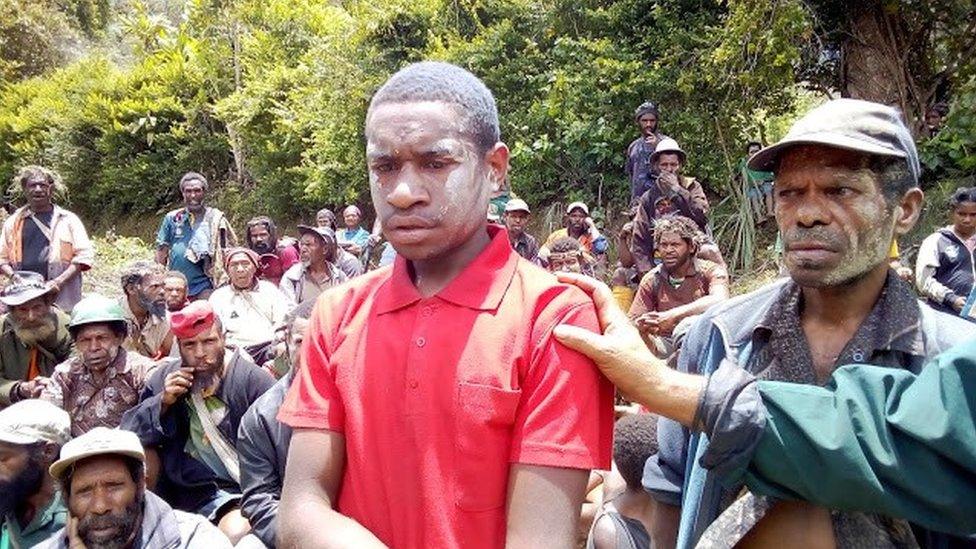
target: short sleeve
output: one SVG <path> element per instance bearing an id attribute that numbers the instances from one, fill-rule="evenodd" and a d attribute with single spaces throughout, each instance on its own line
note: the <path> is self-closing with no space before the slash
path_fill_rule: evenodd
<path id="1" fill-rule="evenodd" d="M 708 271 L 707 275 L 709 288 L 716 285 L 729 286 L 729 276 L 727 270 L 722 265 L 714 264 Z"/>
<path id="2" fill-rule="evenodd" d="M 552 335 L 552 329 L 558 324 L 568 324 L 599 332 L 599 326 L 593 305 L 588 302 L 570 306 L 562 315 L 548 315 L 548 325 L 538 325 L 535 330 L 541 333 L 521 385 L 522 396 L 513 428 L 511 462 L 524 464 L 582 469 L 609 469 L 611 459 L 613 420 L 613 387 L 588 358 L 558 343 Z M 539 317 L 544 323 L 547 315 Z"/>
<path id="3" fill-rule="evenodd" d="M 157 234 L 156 243 L 157 248 L 164 246 L 171 246 L 172 242 L 172 218 L 169 214 L 164 217 Z"/>
<path id="4" fill-rule="evenodd" d="M 331 304 L 327 299 L 321 299 L 315 307 L 304 342 L 302 352 L 302 364 L 286 396 L 283 404 L 277 416 L 278 420 L 294 428 L 328 430 L 342 433 L 344 431 L 345 411 L 335 379 L 335 371 L 331 363 L 331 342 L 334 325 L 332 321 Z"/>

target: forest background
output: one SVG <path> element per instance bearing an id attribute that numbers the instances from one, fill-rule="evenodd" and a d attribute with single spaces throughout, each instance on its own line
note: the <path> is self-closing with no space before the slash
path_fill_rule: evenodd
<path id="1" fill-rule="evenodd" d="M 685 171 L 701 179 L 713 199 L 715 229 L 728 258 L 741 275 L 770 267 L 772 228 L 757 230 L 732 180 L 748 140 L 776 141 L 796 117 L 827 97 L 850 96 L 900 106 L 920 141 L 929 201 L 925 221 L 902 245 L 909 251 L 931 227 L 945 222 L 945 196 L 959 185 L 972 185 L 976 169 L 976 12 L 970 0 L 850 1 L 827 0 L 479 0 L 0 0 L 0 181 L 8 181 L 23 164 L 38 163 L 60 172 L 68 193 L 62 199 L 98 233 L 108 231 L 150 239 L 163 213 L 180 203 L 177 181 L 186 170 L 201 171 L 212 181 L 213 199 L 240 227 L 249 216 L 267 213 L 287 227 L 323 208 L 355 203 L 369 209 L 362 128 L 369 96 L 394 71 L 413 60 L 438 59 L 460 64 L 482 77 L 498 99 L 503 138 L 512 150 L 511 188 L 533 206 L 545 228 L 558 222 L 562 204 L 581 199 L 596 207 L 608 231 L 622 223 L 630 191 L 623 169 L 625 146 L 638 135 L 631 113 L 647 99 L 661 106 L 660 129 L 678 140 L 690 156 Z M 923 138 L 924 111 L 939 101 L 951 107 L 944 129 L 933 139 Z M 7 198 L 16 201 L 17 188 L 10 187 Z"/>

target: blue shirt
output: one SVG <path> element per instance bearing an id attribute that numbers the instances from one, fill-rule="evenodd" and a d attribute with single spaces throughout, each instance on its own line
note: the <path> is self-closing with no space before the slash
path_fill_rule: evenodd
<path id="1" fill-rule="evenodd" d="M 337 236 L 338 243 L 351 243 L 363 249 L 367 244 L 371 233 L 360 227 L 353 229 L 347 229 L 341 230 Z"/>
<path id="2" fill-rule="evenodd" d="M 214 287 L 204 268 L 203 261 L 195 262 L 189 260 L 186 256 L 188 244 L 195 230 L 199 228 L 203 220 L 203 215 L 197 220 L 187 209 L 183 208 L 168 213 L 164 218 L 157 235 L 157 248 L 163 246 L 169 247 L 168 268 L 184 273 L 188 281 L 188 295 L 192 297 Z"/>

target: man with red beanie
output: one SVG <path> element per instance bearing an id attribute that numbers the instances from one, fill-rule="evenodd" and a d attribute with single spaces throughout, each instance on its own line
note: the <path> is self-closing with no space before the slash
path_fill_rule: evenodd
<path id="1" fill-rule="evenodd" d="M 293 428 L 278 520 L 278 547 L 430 548 L 575 547 L 580 510 L 590 470 L 609 468 L 613 422 L 612 389 L 588 359 L 554 341 L 552 327 L 564 322 L 591 330 L 598 329 L 593 305 L 586 295 L 526 261 L 512 249 L 504 227 L 488 225 L 485 214 L 491 192 L 505 180 L 510 151 L 499 139 L 498 113 L 490 90 L 472 73 L 450 64 L 427 62 L 407 66 L 389 79 L 373 98 L 366 117 L 366 153 L 372 199 L 386 238 L 398 252 L 395 263 L 325 291 L 319 298 L 304 341 L 303 361 L 278 417 Z"/>
<path id="2" fill-rule="evenodd" d="M 260 369 L 239 349 L 226 354 L 222 326 L 208 301 L 198 301 L 171 315 L 172 330 L 178 342 L 181 360 L 171 360 L 156 369 L 147 382 L 139 404 L 124 414 L 121 427 L 136 433 L 145 448 L 157 452 L 162 465 L 157 478 L 149 477 L 149 484 L 157 494 L 177 509 L 206 516 L 234 542 L 245 536 L 251 527 L 240 514 L 240 471 L 235 447 L 240 420 L 246 411 L 274 382 L 270 374 Z"/>

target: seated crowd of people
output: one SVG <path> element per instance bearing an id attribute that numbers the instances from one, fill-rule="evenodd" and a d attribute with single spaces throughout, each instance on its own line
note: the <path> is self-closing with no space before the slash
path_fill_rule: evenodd
<path id="1" fill-rule="evenodd" d="M 267 215 L 248 220 L 240 241 L 230 219 L 207 202 L 209 185 L 204 175 L 189 171 L 178 183 L 185 204 L 165 215 L 157 232 L 155 261 L 133 261 L 120 272 L 117 299 L 81 292 L 82 275 L 94 262 L 94 249 L 78 216 L 52 203 L 57 174 L 33 165 L 16 176 L 28 203 L 7 218 L 0 236 L 0 270 L 11 279 L 0 293 L 6 313 L 0 322 L 0 549 L 33 547 L 274 547 L 292 427 L 277 417 L 301 368 L 303 340 L 320 295 L 397 262 L 397 249 L 384 239 L 380 221 L 364 228 L 362 209 L 350 204 L 338 216 L 325 208 L 287 237 Z M 920 349 L 913 331 L 938 325 L 944 338 L 924 345 L 945 346 L 961 325 L 920 319 L 913 291 L 888 266 L 890 257 L 843 248 L 842 238 L 822 229 L 832 222 L 793 205 L 805 192 L 801 172 L 812 150 L 840 169 L 865 166 L 852 150 L 802 143 L 775 162 L 757 142 L 742 169 L 759 190 L 750 196 L 756 209 L 776 213 L 787 254 L 788 277 L 745 300 L 730 301 L 730 275 L 709 227 L 709 203 L 700 181 L 684 172 L 689 157 L 676 140 L 658 131 L 659 108 L 648 101 L 633 114 L 642 134 L 628 149 L 626 163 L 633 201 L 614 239 L 601 232 L 586 202 L 572 202 L 564 209 L 564 225 L 543 239 L 530 234 L 532 208 L 509 191 L 492 197 L 487 217 L 531 270 L 590 275 L 610 282 L 616 299 L 651 353 L 684 371 L 706 373 L 708 333 L 713 328 L 753 371 L 786 381 L 823 382 L 836 363 L 870 361 L 914 369 L 936 349 Z M 678 423 L 634 410 L 618 397 L 620 419 L 614 424 L 613 471 L 593 473 L 581 515 L 581 538 L 591 547 L 648 547 L 684 495 L 689 436 Z M 933 308 L 972 320 L 976 255 L 976 188 L 957 190 L 950 204 L 951 223 L 922 242 L 914 275 L 917 288 Z M 848 338 L 829 348 L 796 346 L 832 314 L 830 289 L 876 267 L 883 264 L 874 280 L 877 291 L 864 300 L 866 324 L 855 323 Z M 920 201 L 900 171 L 878 168 L 901 193 L 874 192 L 875 201 L 850 216 L 875 208 L 886 233 L 856 220 L 848 222 L 859 246 L 882 237 L 886 248 L 915 221 Z M 830 253 L 853 252 L 836 276 L 806 266 Z M 701 525 L 701 539 L 731 539 L 717 522 Z M 860 518 L 851 514 L 843 534 L 862 541 Z M 775 201 L 765 202 L 766 173 L 777 174 Z M 801 326 L 800 300 L 823 315 Z M 881 211 L 891 200 L 900 201 L 903 219 Z M 872 522 L 877 539 L 888 540 L 893 530 Z M 908 157 L 915 149 L 897 142 L 893 156 Z M 709 484 L 711 502 L 730 495 Z M 750 502 L 765 514 L 771 504 Z M 888 110 L 864 115 L 884 119 Z"/>

